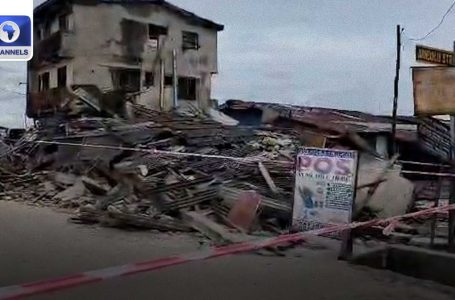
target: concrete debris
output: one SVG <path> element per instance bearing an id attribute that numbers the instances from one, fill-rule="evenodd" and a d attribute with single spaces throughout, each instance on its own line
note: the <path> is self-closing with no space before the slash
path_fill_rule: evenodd
<path id="1" fill-rule="evenodd" d="M 0 178 L 2 199 L 29 202 L 35 205 L 55 206 L 69 209 L 77 215 L 70 219 L 75 222 L 117 227 L 129 227 L 167 231 L 200 231 L 217 243 L 242 241 L 246 232 L 262 232 L 269 227 L 271 215 L 284 225 L 279 230 L 285 230 L 288 222 L 291 205 L 289 196 L 292 192 L 292 164 L 299 142 L 297 136 L 266 130 L 260 130 L 223 124 L 201 115 L 157 112 L 135 104 L 130 104 L 135 121 L 106 118 L 63 119 L 59 122 L 37 129 L 18 145 L 10 145 L 8 149 L 16 148 L 13 154 L 22 158 L 16 169 L 0 171 Z M 249 158 L 275 158 L 289 165 L 276 165 L 270 162 L 238 161 L 210 157 L 210 155 Z M 176 153 L 199 153 L 201 157 L 161 154 L 153 153 L 153 149 Z M 239 192 L 225 203 L 224 189 L 235 189 Z M 256 200 L 251 203 L 242 198 L 245 191 Z M 211 217 L 206 216 L 203 211 L 212 211 Z M 44 140 L 49 142 L 37 144 L 36 140 Z"/>
<path id="2" fill-rule="evenodd" d="M 413 202 L 414 190 L 414 186 L 411 182 L 400 175 L 401 169 L 394 165 L 392 161 L 386 161 L 368 158 L 362 160 L 359 169 L 358 189 L 356 194 L 355 205 L 356 203 L 355 213 L 359 215 L 361 211 L 366 209 L 370 211 L 374 212 L 375 216 L 381 218 L 386 218 L 403 214 L 409 209 Z"/>
<path id="3" fill-rule="evenodd" d="M 86 191 L 85 186 L 81 179 L 78 179 L 72 186 L 57 194 L 54 198 L 58 201 L 62 203 L 63 203 L 65 207 L 70 201 L 79 199 L 79 198 L 83 196 L 85 192 Z"/>
<path id="4" fill-rule="evenodd" d="M 195 212 L 183 212 L 183 217 L 193 228 L 212 240 L 217 241 L 221 243 L 233 243 L 245 241 L 240 236 L 232 233 L 225 227 L 209 218 L 206 214 Z"/>
<path id="5" fill-rule="evenodd" d="M 294 159 L 300 147 L 311 144 L 308 138 L 296 131 L 272 126 L 249 127 L 237 125 L 230 120 L 211 118 L 197 112 L 186 111 L 182 114 L 177 112 L 163 113 L 130 102 L 129 111 L 130 120 L 99 117 L 47 120 L 43 126 L 26 133 L 13 142 L 0 141 L 0 195 L 2 200 L 24 201 L 34 205 L 65 207 L 76 215 L 70 219 L 74 222 L 116 227 L 126 227 L 170 231 L 198 231 L 216 243 L 230 243 L 252 238 L 248 235 L 280 234 L 288 231 L 292 214 L 294 182 Z M 387 217 L 404 213 L 412 206 L 414 198 L 414 185 L 402 176 L 400 169 L 391 161 L 375 158 L 362 152 L 358 178 L 355 218 Z M 353 140 L 347 139 L 345 144 L 334 144 L 333 132 L 324 135 L 324 146 L 329 147 L 348 147 Z M 229 157 L 250 159 L 234 160 Z M 336 135 L 337 141 L 343 135 Z"/>
<path id="6" fill-rule="evenodd" d="M 64 173 L 60 172 L 56 172 L 55 174 L 54 172 L 54 183 L 63 187 L 68 186 L 74 185 L 76 183 L 77 177 L 76 175 L 72 174 Z"/>
<path id="7" fill-rule="evenodd" d="M 0 158 L 6 156 L 10 150 L 10 148 L 7 144 L 0 140 Z"/>
<path id="8" fill-rule="evenodd" d="M 235 126 L 239 124 L 239 121 L 236 120 L 226 115 L 219 111 L 212 108 L 210 108 L 208 113 L 213 120 L 227 126 Z"/>
<path id="9" fill-rule="evenodd" d="M 81 179 L 83 183 L 88 190 L 95 195 L 103 195 L 107 194 L 110 188 L 109 187 L 107 184 L 102 184 L 97 181 L 90 178 L 86 176 L 82 176 Z"/>

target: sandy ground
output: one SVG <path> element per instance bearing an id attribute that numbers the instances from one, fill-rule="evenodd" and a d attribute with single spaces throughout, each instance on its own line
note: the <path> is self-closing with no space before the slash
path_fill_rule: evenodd
<path id="1" fill-rule="evenodd" d="M 415 279 L 384 271 L 374 270 L 337 261 L 335 252 L 330 247 L 324 250 L 302 248 L 289 251 L 285 257 L 266 257 L 253 254 L 241 255 L 188 264 L 143 274 L 120 278 L 35 297 L 35 299 L 255 299 L 278 299 L 295 298 L 317 300 L 369 299 L 376 300 L 389 299 L 436 300 L 455 299 L 455 289 L 429 282 Z M 76 225 L 67 222 L 68 215 L 45 208 L 38 208 L 0 201 L 0 286 L 9 285 L 79 272 L 186 252 L 202 247 L 196 238 L 186 235 L 172 235 L 147 232 L 131 232 L 85 225 Z"/>

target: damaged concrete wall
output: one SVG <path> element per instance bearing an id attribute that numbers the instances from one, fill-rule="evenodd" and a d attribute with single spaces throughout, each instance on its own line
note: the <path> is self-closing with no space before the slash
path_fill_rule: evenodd
<path id="1" fill-rule="evenodd" d="M 172 49 L 177 49 L 177 68 L 179 77 L 192 77 L 198 79 L 197 101 L 187 101 L 202 108 L 209 108 L 211 89 L 211 74 L 217 72 L 217 30 L 192 25 L 177 15 L 159 6 L 153 5 L 146 5 L 128 6 L 107 4 L 89 5 L 75 4 L 73 8 L 76 41 L 74 50 L 76 54 L 73 63 L 73 84 L 96 84 L 103 90 L 114 90 L 116 83 L 113 75 L 116 71 L 128 69 L 141 71 L 140 89 L 142 93 L 136 100 L 140 103 L 155 108 L 159 108 L 160 82 L 160 58 L 164 64 L 165 76 L 172 76 Z M 198 32 L 200 49 L 196 50 L 182 50 L 182 31 Z M 148 24 L 158 25 L 167 28 L 168 35 L 159 37 L 159 47 L 157 51 L 148 36 Z M 169 109 L 172 105 L 172 85 L 166 84 L 164 92 L 164 108 Z M 146 72 L 153 73 L 153 86 L 145 87 Z"/>
<path id="2" fill-rule="evenodd" d="M 54 88 L 58 87 L 58 69 L 66 66 L 67 70 L 67 85 L 74 81 L 73 76 L 74 72 L 73 71 L 73 61 L 70 59 L 67 60 L 63 60 L 55 64 L 42 67 L 38 70 L 29 74 L 30 78 L 29 79 L 31 83 L 31 87 L 33 91 L 37 91 L 39 82 L 38 76 L 43 75 L 45 73 L 49 73 L 49 88 Z"/>
<path id="3" fill-rule="evenodd" d="M 358 186 L 363 186 L 382 179 L 382 181 L 370 196 L 369 192 L 371 187 L 365 187 L 357 190 L 355 202 L 355 215 L 359 214 L 361 210 L 367 207 L 380 218 L 386 218 L 404 214 L 411 205 L 414 198 L 414 184 L 400 175 L 401 168 L 396 165 L 392 168 L 387 167 L 389 162 L 385 160 L 379 160 L 367 154 L 360 155 L 358 175 Z"/>

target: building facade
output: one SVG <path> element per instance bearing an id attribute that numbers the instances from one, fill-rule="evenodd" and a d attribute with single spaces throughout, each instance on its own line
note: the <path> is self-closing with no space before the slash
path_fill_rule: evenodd
<path id="1" fill-rule="evenodd" d="M 49 0 L 35 9 L 34 22 L 35 47 L 33 60 L 29 64 L 29 94 L 27 114 L 31 117 L 58 109 L 57 102 L 62 101 L 60 90 L 76 86 L 95 85 L 103 92 L 124 92 L 135 102 L 155 109 L 168 110 L 176 105 L 181 106 L 190 105 L 204 109 L 210 108 L 211 82 L 212 76 L 218 72 L 217 49 L 217 36 L 219 31 L 223 30 L 223 26 L 202 18 L 162 0 L 91 0 Z M 174 89 L 177 96 L 174 100 Z"/>

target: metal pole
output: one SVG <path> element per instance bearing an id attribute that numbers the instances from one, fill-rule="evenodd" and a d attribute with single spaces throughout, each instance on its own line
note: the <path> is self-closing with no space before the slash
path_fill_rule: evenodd
<path id="1" fill-rule="evenodd" d="M 455 252 L 455 211 L 449 211 L 448 242 L 448 248 L 449 252 Z M 450 125 L 451 145 L 451 161 L 455 160 L 455 116 L 451 114 L 450 121 Z M 451 181 L 450 194 L 449 201 L 450 205 L 455 203 L 455 186 L 454 181 L 452 178 Z M 454 49 L 454 54 L 455 52 L 455 41 L 453 45 Z M 454 55 L 452 60 L 455 60 L 455 55 Z"/>
<path id="2" fill-rule="evenodd" d="M 341 239 L 342 239 L 341 243 L 340 252 L 338 256 L 338 260 L 350 260 L 352 257 L 354 248 L 354 234 L 353 230 L 346 230 L 341 233 Z M 351 210 L 351 219 L 350 221 L 351 223 L 354 216 L 355 201 L 357 193 L 358 182 L 359 166 L 360 168 L 359 159 L 359 155 L 360 154 L 356 153 L 356 172 L 354 178 L 354 191 Z"/>
<path id="3" fill-rule="evenodd" d="M 163 111 L 165 109 L 164 98 L 164 88 L 165 72 L 164 63 L 162 59 L 160 59 L 160 92 L 159 99 L 160 109 Z"/>
<path id="4" fill-rule="evenodd" d="M 390 157 L 397 153 L 396 134 L 397 113 L 398 101 L 398 97 L 399 79 L 400 75 L 401 55 L 401 26 L 397 25 L 396 29 L 397 47 L 396 71 L 396 74 L 394 82 L 394 90 L 393 111 L 392 134 L 392 148 L 390 152 Z"/>
<path id="5" fill-rule="evenodd" d="M 455 252 L 455 234 L 454 236 L 455 230 L 455 214 L 454 210 L 449 212 L 448 241 L 448 248 L 450 252 Z M 455 156 L 455 116 L 451 115 L 450 120 L 451 145 L 451 160 L 454 160 Z M 450 194 L 449 201 L 450 205 L 455 203 L 455 187 L 454 180 L 455 179 L 451 178 Z"/>
<path id="6" fill-rule="evenodd" d="M 178 107 L 178 91 L 177 84 L 178 86 L 177 71 L 177 56 L 176 49 L 173 49 L 173 107 L 174 109 Z"/>
<path id="7" fill-rule="evenodd" d="M 30 109 L 30 88 L 30 79 L 29 79 L 31 72 L 31 62 L 29 61 L 27 61 L 26 70 L 26 83 L 25 81 L 26 89 L 26 116 L 29 108 Z M 20 82 L 19 85 L 24 84 L 23 82 Z"/>

